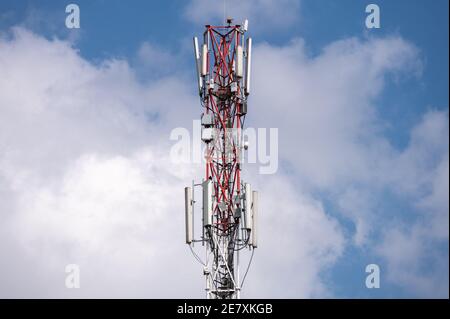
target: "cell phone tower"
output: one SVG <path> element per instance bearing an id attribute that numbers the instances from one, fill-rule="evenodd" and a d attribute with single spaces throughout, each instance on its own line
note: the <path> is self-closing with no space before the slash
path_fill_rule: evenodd
<path id="1" fill-rule="evenodd" d="M 193 38 L 199 97 L 203 109 L 201 119 L 202 130 L 201 138 L 205 146 L 205 176 L 201 183 L 185 187 L 186 241 L 195 257 L 203 266 L 203 271 L 206 281 L 206 298 L 211 299 L 229 299 L 240 298 L 240 292 L 252 260 L 254 251 L 257 246 L 256 225 L 258 202 L 258 193 L 252 190 L 251 185 L 241 180 L 242 154 L 247 145 L 243 140 L 242 132 L 247 112 L 247 104 L 250 88 L 252 38 L 244 38 L 248 28 L 248 20 L 240 25 L 233 25 L 232 19 L 227 19 L 225 26 L 206 25 L 201 48 L 197 37 Z M 202 197 L 202 225 L 198 240 L 194 238 L 194 207 L 196 202 L 194 196 L 196 187 L 201 188 Z M 242 281 L 239 266 L 240 254 L 244 252 L 250 253 Z M 194 243 L 200 243 L 206 250 L 204 261 L 194 250 Z"/>

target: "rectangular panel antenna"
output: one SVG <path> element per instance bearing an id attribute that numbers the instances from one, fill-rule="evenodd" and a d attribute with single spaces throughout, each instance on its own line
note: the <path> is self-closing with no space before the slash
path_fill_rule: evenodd
<path id="1" fill-rule="evenodd" d="M 192 189 L 189 187 L 185 187 L 185 215 L 186 237 L 186 242 L 187 244 L 191 244 L 193 239 L 193 210 L 192 193 Z"/>
<path id="2" fill-rule="evenodd" d="M 201 94 L 202 89 L 203 85 L 202 83 L 202 79 L 200 75 L 200 56 L 197 37 L 195 37 L 193 38 L 194 48 L 194 54 L 196 70 L 198 83 L 199 94 Z"/>
<path id="3" fill-rule="evenodd" d="M 210 226 L 212 225 L 212 221 L 213 201 L 213 186 L 212 181 L 208 179 L 202 183 L 203 193 L 203 227 Z"/>
<path id="4" fill-rule="evenodd" d="M 246 72 L 245 77 L 246 75 L 245 82 L 245 94 L 248 95 L 250 94 L 250 89 L 251 69 L 251 64 L 252 44 L 252 39 L 250 38 L 247 39 L 246 49 L 247 53 L 246 60 Z"/>
<path id="5" fill-rule="evenodd" d="M 253 248 L 257 248 L 258 247 L 257 236 L 257 229 L 258 209 L 258 193 L 257 191 L 253 191 L 252 196 L 253 201 L 252 210 L 253 214 L 252 215 L 253 219 L 252 236 L 252 244 Z"/>

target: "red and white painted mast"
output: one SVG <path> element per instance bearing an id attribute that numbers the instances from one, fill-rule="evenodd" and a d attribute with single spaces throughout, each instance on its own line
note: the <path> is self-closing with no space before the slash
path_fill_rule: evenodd
<path id="1" fill-rule="evenodd" d="M 244 147 L 242 132 L 247 111 L 248 97 L 250 93 L 251 52 L 252 38 L 245 38 L 248 26 L 247 20 L 241 25 L 233 25 L 231 19 L 227 19 L 227 25 L 221 26 L 206 25 L 201 46 L 195 36 L 194 41 L 194 48 L 198 87 L 203 112 L 201 119 L 202 131 L 201 138 L 205 145 L 205 176 L 202 183 L 185 188 L 186 210 L 186 240 L 197 259 L 203 264 L 206 281 L 206 290 L 207 298 L 239 298 L 242 284 L 239 271 L 239 253 L 243 251 L 251 251 L 250 262 L 257 244 L 255 224 L 256 220 L 258 196 L 256 192 L 252 192 L 250 184 L 242 182 L 241 177 L 242 164 L 241 160 Z M 194 189 L 197 185 L 202 188 L 202 225 L 200 239 L 194 239 Z M 193 248 L 194 242 L 201 242 L 206 248 L 205 261 L 198 257 Z"/>

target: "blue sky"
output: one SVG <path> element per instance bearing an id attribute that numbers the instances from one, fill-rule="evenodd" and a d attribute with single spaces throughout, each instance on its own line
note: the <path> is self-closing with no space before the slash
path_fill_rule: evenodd
<path id="1" fill-rule="evenodd" d="M 393 1 L 377 1 L 382 11 L 382 28 L 369 31 L 364 27 L 366 1 L 358 0 L 346 0 L 338 2 L 331 0 L 307 1 L 302 3 L 299 22 L 287 31 L 279 32 L 267 32 L 256 37 L 254 41 L 265 41 L 275 44 L 285 44 L 295 37 L 303 37 L 307 43 L 311 55 L 317 54 L 327 43 L 347 37 L 382 36 L 397 34 L 412 42 L 419 47 L 426 66 L 420 82 L 406 83 L 405 89 L 411 102 L 417 103 L 401 110 L 403 117 L 395 106 L 397 100 L 407 98 L 398 90 L 382 102 L 392 102 L 384 111 L 397 113 L 390 116 L 409 119 L 404 128 L 418 118 L 413 113 L 420 113 L 420 105 L 432 105 L 438 108 L 446 108 L 448 104 L 448 75 L 444 70 L 448 69 L 448 23 L 448 1 L 440 0 L 430 2 L 417 0 L 413 2 L 405 0 Z M 203 26 L 194 24 L 182 16 L 186 1 L 144 1 L 134 0 L 131 5 L 125 6 L 122 1 L 77 1 L 82 10 L 82 29 L 73 31 L 82 34 L 76 43 L 82 56 L 93 61 L 107 57 L 121 57 L 132 59 L 141 43 L 148 40 L 172 51 L 179 51 L 183 40 L 201 32 Z M 60 23 L 65 20 L 65 2 L 57 4 L 53 1 L 23 1 L 13 2 L 3 1 L 0 8 L 3 15 L 0 27 L 4 29 L 22 23 L 33 13 L 41 15 L 37 22 L 24 23 L 32 26 L 38 32 L 48 37 L 56 35 L 66 35 L 68 31 Z"/>
<path id="2" fill-rule="evenodd" d="M 381 75 L 374 77 L 374 81 L 382 80 L 381 89 L 366 99 L 371 111 L 367 118 L 377 132 L 366 141 L 363 137 L 361 142 L 383 139 L 379 145 L 390 144 L 385 160 L 394 162 L 412 168 L 405 174 L 412 178 L 404 184 L 420 184 L 422 180 L 427 180 L 416 191 L 396 180 L 389 180 L 390 171 L 383 171 L 383 182 L 367 181 L 365 177 L 339 179 L 345 186 L 335 188 L 334 184 L 313 179 L 315 175 L 304 171 L 301 162 L 292 157 L 281 165 L 280 172 L 295 188 L 304 189 L 308 195 L 321 203 L 327 217 L 337 221 L 344 240 L 335 260 L 328 265 L 317 266 L 321 282 L 327 287 L 327 293 L 318 292 L 317 296 L 329 296 L 348 298 L 434 297 L 426 288 L 435 280 L 448 282 L 448 227 L 446 237 L 416 239 L 420 243 L 418 251 L 423 251 L 423 247 L 431 247 L 430 253 L 419 254 L 411 271 L 412 277 L 424 274 L 415 288 L 407 283 L 408 279 L 395 280 L 404 261 L 390 258 L 383 241 L 387 238 L 407 238 L 414 235 L 422 219 L 429 218 L 418 213 L 420 197 L 434 196 L 428 178 L 436 173 L 441 159 L 448 169 L 448 139 L 436 142 L 438 146 L 430 149 L 430 159 L 414 148 L 416 144 L 424 143 L 423 149 L 428 149 L 427 136 L 442 137 L 437 133 L 420 135 L 413 144 L 412 132 L 425 122 L 426 114 L 437 112 L 441 118 L 430 118 L 431 123 L 444 123 L 443 131 L 448 134 L 449 79 L 448 0 L 422 0 L 372 1 L 381 8 L 381 28 L 368 30 L 365 26 L 365 7 L 371 1 L 353 0 L 328 0 L 312 1 L 304 0 L 291 8 L 292 22 L 281 25 L 268 21 L 269 27 L 256 26 L 253 38 L 261 53 L 276 65 L 281 48 L 299 50 L 307 56 L 308 66 L 323 58 L 330 44 L 354 38 L 363 46 L 379 39 L 402 39 L 398 44 L 406 55 L 411 53 L 414 66 L 391 67 L 394 71 L 379 71 Z M 81 9 L 81 29 L 68 31 L 64 26 L 66 2 L 49 1 L 1 1 L 0 6 L 0 32 L 9 32 L 11 27 L 21 26 L 37 36 L 45 37 L 50 44 L 55 37 L 68 40 L 81 58 L 96 66 L 107 60 L 125 60 L 144 87 L 173 76 L 186 82 L 183 94 L 194 94 L 194 72 L 190 45 L 192 36 L 201 34 L 204 26 L 188 15 L 188 1 L 86 1 L 75 1 Z M 371 201 L 368 215 L 341 214 L 343 197 L 354 189 L 361 190 Z M 167 72 L 153 65 L 149 66 L 141 61 L 138 53 L 144 43 L 149 43 L 174 60 Z M 382 285 L 381 289 L 367 289 L 364 284 L 366 275 L 363 268 L 369 263 L 378 263 L 382 270 Z M 361 245 L 351 244 L 358 218 L 368 218 L 364 223 L 374 224 L 375 229 L 368 234 L 370 238 Z M 431 279 L 423 267 L 428 264 L 442 272 L 436 278 Z M 303 39 L 303 48 L 295 49 L 293 39 Z M 266 125 L 256 118 L 249 120 L 249 125 Z M 382 228 L 392 223 L 401 226 L 391 231 Z M 301 118 L 301 106 L 289 104 L 289 108 L 297 108 Z M 296 261 L 300 273 L 303 265 L 301 259 Z M 298 2 L 289 0 L 281 3 L 287 6 Z M 309 292 L 299 296 L 309 297 L 317 295 Z M 426 160 L 414 166 L 418 157 Z M 274 124 L 282 130 L 283 121 Z M 338 50 L 338 54 L 345 54 L 346 50 Z M 448 223 L 448 194 L 446 203 Z M 249 279 L 249 285 L 258 279 Z M 382 158 L 379 166 L 386 165 Z M 356 138 L 366 135 L 359 132 Z M 448 283 L 445 292 L 448 298 Z M 223 6 L 220 0 L 216 6 Z M 250 19 L 250 33 L 253 26 Z"/>
<path id="3" fill-rule="evenodd" d="M 448 61 L 448 1 L 440 0 L 430 2 L 418 0 L 377 1 L 382 11 L 382 28 L 368 31 L 364 24 L 366 14 L 364 9 L 368 2 L 361 0 L 340 0 L 303 1 L 299 11 L 300 20 L 290 28 L 281 32 L 268 31 L 255 37 L 255 41 L 266 41 L 273 44 L 285 44 L 295 37 L 303 37 L 307 43 L 308 51 L 312 56 L 319 53 L 325 45 L 333 41 L 349 37 L 382 36 L 397 34 L 415 44 L 419 49 L 425 65 L 420 80 L 405 81 L 391 93 L 388 89 L 380 99 L 383 115 L 390 120 L 395 120 L 397 125 L 392 128 L 391 137 L 400 146 L 405 145 L 407 138 L 404 133 L 417 121 L 425 105 L 441 109 L 448 107 Z M 132 61 L 141 43 L 147 40 L 173 52 L 178 51 L 193 34 L 199 34 L 204 26 L 195 24 L 183 17 L 183 11 L 186 5 L 185 1 L 148 1 L 134 0 L 131 5 L 125 6 L 122 1 L 77 1 L 82 9 L 82 30 L 75 30 L 81 37 L 75 42 L 82 56 L 92 61 L 112 57 L 122 57 Z M 28 20 L 30 15 L 39 15 L 37 21 L 24 23 L 49 38 L 55 35 L 66 36 L 69 31 L 60 24 L 66 17 L 64 2 L 57 4 L 53 1 L 24 1 L 12 2 L 4 1 L 1 5 L 1 12 L 9 14 L 0 21 L 0 27 L 4 29 Z M 184 52 L 182 68 L 191 68 L 190 52 Z M 402 107 L 407 102 L 410 107 Z"/>

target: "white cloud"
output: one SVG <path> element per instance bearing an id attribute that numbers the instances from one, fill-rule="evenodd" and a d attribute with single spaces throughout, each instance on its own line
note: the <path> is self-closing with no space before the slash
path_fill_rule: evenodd
<path id="1" fill-rule="evenodd" d="M 175 166 L 168 160 L 165 144 L 168 144 L 168 115 L 178 105 L 184 104 L 187 110 L 196 97 L 183 95 L 182 85 L 172 78 L 145 86 L 139 83 L 126 62 L 114 60 L 95 66 L 83 60 L 67 42 L 47 40 L 22 29 L 15 29 L 13 36 L 0 42 L 0 67 L 4 76 L 0 82 L 0 193 L 2 252 L 1 295 L 6 297 L 73 296 L 133 296 L 144 297 L 200 295 L 202 281 L 188 275 L 197 271 L 183 242 L 183 203 L 173 198 L 181 198 L 184 185 L 194 176 L 196 167 Z M 79 291 L 69 291 L 64 288 L 64 266 L 69 263 L 80 263 L 83 289 Z M 178 86 L 181 100 L 172 96 L 173 105 L 163 100 L 169 90 Z M 181 270 L 174 261 L 175 256 L 187 263 Z M 172 279 L 178 282 L 165 286 Z M 167 271 L 168 280 L 161 275 Z"/>
<path id="2" fill-rule="evenodd" d="M 334 42 L 324 49 L 323 53 L 316 57 L 308 57 L 302 40 L 295 40 L 289 46 L 276 47 L 265 44 L 256 46 L 254 56 L 254 78 L 251 120 L 263 126 L 277 125 L 280 129 L 280 151 L 287 161 L 295 167 L 304 180 L 312 186 L 329 188 L 350 182 L 367 181 L 377 178 L 377 165 L 390 147 L 379 132 L 381 127 L 373 100 L 382 92 L 385 76 L 389 73 L 408 70 L 416 63 L 416 49 L 400 38 L 362 40 L 351 39 Z"/>
<path id="3" fill-rule="evenodd" d="M 198 167 L 177 166 L 168 161 L 169 131 L 176 126 L 189 127 L 200 112 L 194 86 L 188 86 L 177 76 L 158 77 L 145 84 L 137 80 L 133 69 L 124 60 L 108 60 L 96 66 L 81 58 L 68 42 L 45 39 L 22 29 L 15 29 L 13 36 L 0 39 L 0 186 L 0 213 L 4 219 L 0 227 L 0 248 L 6 256 L 0 263 L 1 296 L 73 296 L 201 297 L 202 290 L 201 267 L 195 264 L 183 242 L 183 186 L 202 174 Z M 336 261 L 349 243 L 344 237 L 342 228 L 313 194 L 321 190 L 356 226 L 353 242 L 365 249 L 378 225 L 386 223 L 386 216 L 376 210 L 385 188 L 415 205 L 412 215 L 422 214 L 432 235 L 423 236 L 421 228 L 409 221 L 390 225 L 375 253 L 387 259 L 391 280 L 425 295 L 433 295 L 432 286 L 448 268 L 435 248 L 437 244 L 448 241 L 448 145 L 448 114 L 430 111 L 413 131 L 408 149 L 396 150 L 383 135 L 384 124 L 377 113 L 375 98 L 382 93 L 388 75 L 419 73 L 421 68 L 416 48 L 398 36 L 379 39 L 348 39 L 331 43 L 316 57 L 307 56 L 302 39 L 280 47 L 260 43 L 254 50 L 254 82 L 249 109 L 248 126 L 279 127 L 279 152 L 284 165 L 278 175 L 253 178 L 251 165 L 246 173 L 262 193 L 260 242 L 243 296 L 276 297 L 312 297 L 333 295 L 322 276 Z M 82 290 L 74 292 L 63 288 L 65 263 L 78 263 L 82 266 Z M 170 57 L 156 46 L 144 44 L 140 53 L 145 62 L 156 51 L 162 64 Z M 438 265 L 434 274 L 425 276 L 412 262 L 429 258 Z M 395 280 L 400 269 L 406 269 L 407 279 Z M 290 178 L 283 171 L 288 166 Z"/>
<path id="4" fill-rule="evenodd" d="M 68 42 L 54 40 L 50 41 L 19 28 L 0 42 L 0 66 L 4 75 L 0 81 L 0 204 L 2 219 L 0 230 L 2 258 L 0 277 L 1 284 L 0 294 L 5 297 L 199 297 L 203 295 L 201 267 L 197 265 L 184 244 L 183 188 L 192 178 L 202 176 L 197 166 L 179 166 L 169 161 L 169 131 L 176 126 L 189 126 L 198 111 L 197 97 L 177 78 L 169 76 L 143 84 L 137 81 L 133 71 L 125 61 L 109 60 L 95 66 L 81 58 Z M 330 293 L 318 275 L 336 260 L 343 248 L 343 238 L 337 223 L 325 213 L 319 203 L 305 194 L 296 192 L 288 180 L 275 176 L 270 183 L 260 182 L 263 201 L 269 209 L 262 209 L 261 227 L 264 233 L 253 265 L 261 265 L 248 278 L 248 296 L 310 296 Z M 284 270 L 294 276 L 297 272 L 296 264 L 302 263 L 303 272 L 294 279 L 299 283 L 295 290 L 286 291 L 278 283 L 289 283 L 292 278 L 283 273 L 268 278 L 263 270 L 274 271 L 278 266 L 273 254 L 285 262 Z M 81 268 L 81 290 L 69 290 L 64 287 L 64 266 L 70 263 L 78 263 Z M 279 239 L 283 245 L 296 249 L 292 255 L 273 250 Z M 276 192 L 281 182 L 292 190 L 285 193 Z M 256 289 L 259 285 L 271 288 L 270 292 Z M 278 207 L 283 210 L 283 218 L 279 218 Z"/>
<path id="5" fill-rule="evenodd" d="M 138 71 L 143 74 L 146 78 L 156 79 L 160 78 L 169 74 L 173 74 L 176 70 L 177 66 L 179 65 L 178 56 L 154 44 L 147 42 L 143 42 L 140 46 L 137 53 L 137 60 L 139 67 Z"/>
<path id="6" fill-rule="evenodd" d="M 449 162 L 448 154 L 444 157 L 434 171 L 432 171 L 431 182 L 431 191 L 424 197 L 420 199 L 418 206 L 427 214 L 431 224 L 430 233 L 437 238 L 448 239 L 449 234 L 448 230 L 449 218 Z"/>
<path id="7" fill-rule="evenodd" d="M 386 223 L 384 228 L 382 242 L 377 245 L 376 252 L 387 260 L 388 277 L 392 282 L 397 283 L 409 290 L 412 294 L 422 297 L 443 297 L 448 298 L 449 293 L 448 278 L 448 248 L 449 224 L 449 177 L 448 140 L 449 132 L 447 112 L 430 111 L 425 114 L 421 122 L 412 130 L 410 145 L 395 159 L 389 180 L 396 192 L 407 198 L 413 206 L 418 209 L 408 217 L 414 221 L 408 224 L 399 224 L 398 220 L 390 221 Z"/>
<path id="8" fill-rule="evenodd" d="M 229 0 L 223 1 L 193 0 L 185 7 L 185 17 L 198 24 L 203 24 L 220 25 L 224 24 L 224 16 L 233 18 L 235 23 L 242 23 L 245 19 L 249 19 L 249 25 L 253 34 L 260 32 L 272 32 L 282 30 L 288 28 L 298 21 L 300 14 L 300 0 L 280 0 L 276 1 L 264 0 Z"/>
<path id="9" fill-rule="evenodd" d="M 336 220 L 327 215 L 321 203 L 298 189 L 285 177 L 262 175 L 257 184 L 261 195 L 260 206 L 259 248 L 257 248 L 252 270 L 245 288 L 252 296 L 264 298 L 269 290 L 277 297 L 303 298 L 331 296 L 333 292 L 327 286 L 321 276 L 323 271 L 328 269 L 340 256 L 343 251 L 345 243 L 341 228 Z M 277 276 L 280 272 L 283 276 Z"/>
<path id="10" fill-rule="evenodd" d="M 448 255 L 437 252 L 436 247 L 438 243 L 434 241 L 430 241 L 430 230 L 419 223 L 407 229 L 401 225 L 387 229 L 384 235 L 384 239 L 381 244 L 376 247 L 376 252 L 387 261 L 387 271 L 382 271 L 389 281 L 396 283 L 408 290 L 411 295 L 420 297 L 431 298 L 448 298 L 449 293 L 448 286 Z"/>
<path id="11" fill-rule="evenodd" d="M 192 287 L 199 287 L 200 282 L 185 272 L 196 272 L 195 264 L 188 262 L 181 270 L 175 262 L 176 255 L 180 260 L 191 261 L 183 244 L 183 226 L 182 203 L 175 201 L 174 197 L 182 197 L 184 180 L 194 174 L 194 170 L 187 170 L 171 166 L 167 158 L 150 149 L 140 151 L 127 157 L 87 154 L 80 156 L 54 185 L 46 185 L 44 180 L 41 185 L 24 185 L 17 190 L 16 211 L 7 224 L 18 240 L 23 252 L 39 265 L 45 265 L 44 273 L 51 278 L 45 293 L 51 296 L 64 296 L 151 297 L 196 295 Z M 62 267 L 68 263 L 78 263 L 82 272 L 82 291 L 66 291 L 62 281 L 58 281 L 61 276 Z M 19 296 L 28 293 L 24 286 Z"/>
<path id="12" fill-rule="evenodd" d="M 372 234 L 392 226 L 392 231 L 409 234 L 418 226 L 414 223 L 417 218 L 428 227 L 429 236 L 416 236 L 410 241 L 403 241 L 413 246 L 405 250 L 421 252 L 424 245 L 431 252 L 427 255 L 418 253 L 417 258 L 421 263 L 428 258 L 439 266 L 433 274 L 425 276 L 411 264 L 402 270 L 424 282 L 409 292 L 414 295 L 433 296 L 433 291 L 426 288 L 448 275 L 440 245 L 448 242 L 448 112 L 430 111 L 425 113 L 421 122 L 412 131 L 409 145 L 404 151 L 394 148 L 382 130 L 385 124 L 378 113 L 376 100 L 393 75 L 397 82 L 402 74 L 419 76 L 422 68 L 417 48 L 399 37 L 388 38 L 348 39 L 335 42 L 326 47 L 320 55 L 312 57 L 307 55 L 303 40 L 297 38 L 290 45 L 275 47 L 268 44 L 259 44 L 254 51 L 254 81 L 252 98 L 249 110 L 250 122 L 263 126 L 279 126 L 280 156 L 305 189 L 323 192 L 328 195 L 332 203 L 343 215 L 354 223 L 356 229 L 353 236 L 354 243 L 369 254 L 379 254 L 388 259 L 389 270 L 396 274 L 399 270 L 395 260 L 390 260 L 393 255 L 381 249 L 373 251 L 369 247 L 374 244 Z M 411 206 L 409 214 L 386 207 L 385 198 L 386 193 L 392 193 L 399 201 Z M 379 246 L 390 247 L 391 238 L 387 234 L 383 241 Z M 395 280 L 395 276 L 390 276 L 393 282 L 411 288 L 404 280 Z M 390 225 L 393 220 L 399 220 L 400 224 Z M 430 243 L 430 238 L 438 240 Z M 392 237 L 401 240 L 401 236 Z"/>
<path id="13" fill-rule="evenodd" d="M 370 214 L 373 208 L 373 200 L 368 193 L 367 190 L 361 190 L 354 187 L 349 187 L 340 194 L 337 199 L 337 204 L 341 213 L 354 222 L 356 230 L 353 238 L 355 245 L 360 246 L 366 244 L 369 238 L 371 229 L 370 225 L 374 218 L 374 214 Z"/>

